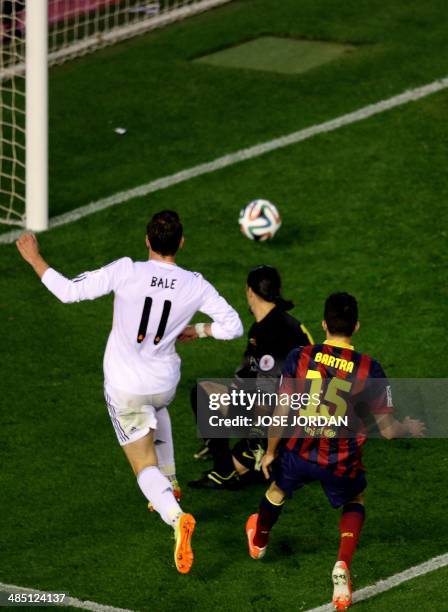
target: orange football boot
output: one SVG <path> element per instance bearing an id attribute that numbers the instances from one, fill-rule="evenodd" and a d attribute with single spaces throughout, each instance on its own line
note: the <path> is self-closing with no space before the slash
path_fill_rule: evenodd
<path id="1" fill-rule="evenodd" d="M 257 522 L 258 518 L 258 513 L 251 515 L 248 519 L 246 523 L 246 533 L 248 541 L 249 555 L 254 559 L 262 559 L 266 552 L 267 546 L 261 548 L 255 545 L 253 542 L 256 531 Z"/>
<path id="2" fill-rule="evenodd" d="M 179 521 L 175 529 L 175 537 L 174 558 L 177 570 L 184 575 L 189 572 L 193 564 L 194 556 L 191 546 L 191 541 L 195 528 L 195 519 L 191 514 L 183 513 L 180 517 Z"/>

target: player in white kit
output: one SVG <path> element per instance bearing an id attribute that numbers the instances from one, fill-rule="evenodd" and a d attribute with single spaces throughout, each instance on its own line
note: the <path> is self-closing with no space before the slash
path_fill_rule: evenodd
<path id="1" fill-rule="evenodd" d="M 209 336 L 223 340 L 229 340 L 243 335 L 243 328 L 238 314 L 199 273 L 187 271 L 174 264 L 176 253 L 183 243 L 183 227 L 176 212 L 163 211 L 154 215 L 148 224 L 146 242 L 149 252 L 149 260 L 135 263 L 128 257 L 121 258 L 95 271 L 83 273 L 71 281 L 47 264 L 40 254 L 37 240 L 33 234 L 24 234 L 16 243 L 22 256 L 34 269 L 46 287 L 62 302 L 69 303 L 94 299 L 113 292 L 115 296 L 112 327 L 104 356 L 105 396 L 110 416 L 118 439 L 137 478 L 138 485 L 150 504 L 175 531 L 175 563 L 179 572 L 188 573 L 193 562 L 191 539 L 195 525 L 194 516 L 183 512 L 174 494 L 172 483 L 175 477 L 174 458 L 170 419 L 167 407 L 174 397 L 180 377 L 180 359 L 175 350 L 175 343 L 179 336 L 186 340 Z M 197 310 L 210 316 L 213 322 L 187 325 Z"/>

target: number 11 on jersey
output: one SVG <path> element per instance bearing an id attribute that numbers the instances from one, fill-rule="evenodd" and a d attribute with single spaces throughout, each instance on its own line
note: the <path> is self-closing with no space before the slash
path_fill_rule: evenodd
<path id="1" fill-rule="evenodd" d="M 153 302 L 152 297 L 146 297 L 139 326 L 137 338 L 137 343 L 141 344 L 145 339 L 147 332 L 150 314 Z M 165 300 L 163 306 L 161 318 L 154 339 L 154 343 L 155 345 L 159 344 L 162 339 L 165 332 L 172 304 L 171 300 Z"/>

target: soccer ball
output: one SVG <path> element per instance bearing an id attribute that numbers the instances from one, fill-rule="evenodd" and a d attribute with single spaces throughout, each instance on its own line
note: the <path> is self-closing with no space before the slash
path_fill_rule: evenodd
<path id="1" fill-rule="evenodd" d="M 280 215 L 275 205 L 268 201 L 263 199 L 258 199 L 249 203 L 246 207 L 241 210 L 239 218 L 240 229 L 247 238 L 258 241 L 264 241 L 273 238 L 281 225 L 281 220 Z"/>

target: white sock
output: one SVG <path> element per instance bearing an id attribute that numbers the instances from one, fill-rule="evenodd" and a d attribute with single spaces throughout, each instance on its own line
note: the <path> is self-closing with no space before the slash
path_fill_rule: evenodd
<path id="1" fill-rule="evenodd" d="M 158 460 L 158 465 L 160 470 L 171 482 L 176 479 L 176 474 L 174 454 L 174 449 L 170 416 L 167 408 L 162 408 L 156 412 L 157 420 L 157 429 L 155 433 L 155 438 L 154 442 Z"/>
<path id="2" fill-rule="evenodd" d="M 163 521 L 174 528 L 177 524 L 182 513 L 182 509 L 173 495 L 173 490 L 170 482 L 160 471 L 157 466 L 149 466 L 140 471 L 137 477 L 137 481 L 140 488 L 147 499 L 152 505 L 155 511 L 159 513 Z"/>

